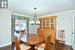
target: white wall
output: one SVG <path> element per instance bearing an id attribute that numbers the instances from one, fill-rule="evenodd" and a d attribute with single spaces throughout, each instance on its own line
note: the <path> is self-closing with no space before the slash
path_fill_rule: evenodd
<path id="1" fill-rule="evenodd" d="M 11 44 L 11 12 L 9 10 L 1 9 L 0 10 L 0 47 L 5 46 L 9 44 Z"/>
<path id="2" fill-rule="evenodd" d="M 57 33 L 59 28 L 59 30 L 64 29 L 65 31 L 65 42 L 66 44 L 70 44 L 71 46 L 72 42 L 72 33 L 73 29 L 72 31 L 73 22 L 72 19 L 73 21 L 73 16 L 75 16 L 75 10 L 70 10 L 72 11 L 66 11 L 53 14 L 45 15 L 46 16 L 55 16 L 53 15 L 57 16 Z"/>

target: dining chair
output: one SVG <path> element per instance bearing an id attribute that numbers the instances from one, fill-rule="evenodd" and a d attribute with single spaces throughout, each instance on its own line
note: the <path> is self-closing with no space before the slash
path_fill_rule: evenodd
<path id="1" fill-rule="evenodd" d="M 39 50 L 44 50 L 45 46 L 45 43 L 43 41 L 42 43 L 37 45 L 35 48 Z M 44 37 L 39 35 L 41 37 L 44 39 Z"/>
<path id="2" fill-rule="evenodd" d="M 43 43 L 40 45 L 38 45 L 38 50 L 51 50 L 50 43 L 50 36 L 49 36 L 45 39 L 45 43 Z"/>
<path id="3" fill-rule="evenodd" d="M 50 43 L 50 39 L 51 39 L 49 35 L 45 40 L 45 46 L 44 50 L 51 50 Z"/>
<path id="4" fill-rule="evenodd" d="M 20 44 L 20 43 L 17 37 L 15 37 L 15 46 L 14 50 L 27 50 L 31 47 L 24 44 Z"/>
<path id="5" fill-rule="evenodd" d="M 45 43 L 41 43 L 43 44 L 38 45 L 38 50 L 44 50 L 45 47 Z"/>

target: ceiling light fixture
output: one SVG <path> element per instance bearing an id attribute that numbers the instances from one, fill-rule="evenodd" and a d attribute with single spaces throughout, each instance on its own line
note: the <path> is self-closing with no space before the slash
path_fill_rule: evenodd
<path id="1" fill-rule="evenodd" d="M 35 11 L 33 20 L 30 21 L 30 24 L 33 25 L 39 25 L 40 23 L 40 22 L 37 18 L 36 13 L 36 9 L 38 8 L 34 8 Z"/>

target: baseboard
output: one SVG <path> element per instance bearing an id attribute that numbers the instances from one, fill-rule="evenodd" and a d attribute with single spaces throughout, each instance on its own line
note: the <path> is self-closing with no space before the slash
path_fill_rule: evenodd
<path id="1" fill-rule="evenodd" d="M 65 43 L 65 45 L 66 49 L 70 50 L 73 50 L 72 46 L 73 45 L 69 43 Z M 68 48 L 69 48 L 70 49 L 68 49 Z"/>
<path id="2" fill-rule="evenodd" d="M 10 45 L 12 45 L 12 43 L 6 43 L 8 44 L 1 45 L 0 48 L 3 47 Z"/>
<path id="3" fill-rule="evenodd" d="M 7 45 L 2 45 L 0 48 L 0 50 L 12 50 L 12 44 L 5 44 Z"/>
<path id="4" fill-rule="evenodd" d="M 72 45 L 71 43 L 67 43 L 65 41 L 66 46 L 67 45 L 73 46 Z"/>

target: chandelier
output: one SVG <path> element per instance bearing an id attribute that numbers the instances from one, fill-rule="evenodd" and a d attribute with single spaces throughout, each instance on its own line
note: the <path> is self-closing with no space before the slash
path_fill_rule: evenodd
<path id="1" fill-rule="evenodd" d="M 32 25 L 39 25 L 40 23 L 40 22 L 37 17 L 36 14 L 36 9 L 38 8 L 34 8 L 35 12 L 34 15 L 33 20 L 32 20 L 28 22 Z"/>

